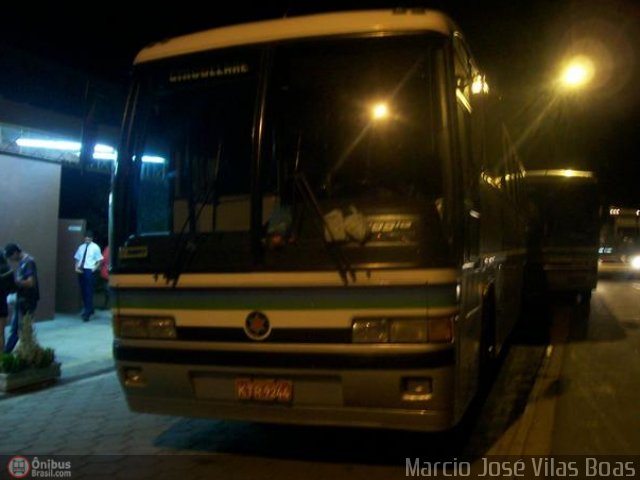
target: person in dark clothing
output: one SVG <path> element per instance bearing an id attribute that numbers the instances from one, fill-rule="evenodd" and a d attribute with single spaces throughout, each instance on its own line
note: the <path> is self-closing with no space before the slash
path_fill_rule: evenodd
<path id="1" fill-rule="evenodd" d="M 14 280 L 17 293 L 16 304 L 14 307 L 10 327 L 10 333 L 4 348 L 4 352 L 8 353 L 12 352 L 19 338 L 19 326 L 20 318 L 28 314 L 33 314 L 37 306 L 39 299 L 39 288 L 36 264 L 34 258 L 25 252 L 15 243 L 6 244 L 5 251 L 5 255 L 8 260 L 16 263 Z"/>
<path id="2" fill-rule="evenodd" d="M 0 350 L 4 348 L 4 332 L 8 314 L 7 297 L 10 293 L 15 292 L 15 287 L 13 273 L 2 250 L 0 250 Z"/>

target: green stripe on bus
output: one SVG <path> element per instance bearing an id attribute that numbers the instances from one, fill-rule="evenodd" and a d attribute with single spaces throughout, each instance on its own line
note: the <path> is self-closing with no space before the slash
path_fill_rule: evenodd
<path id="1" fill-rule="evenodd" d="M 238 289 L 188 290 L 147 289 L 143 290 L 116 290 L 114 295 L 119 308 L 174 309 L 192 309 L 196 310 L 215 309 L 274 309 L 283 310 L 316 309 L 411 308 L 431 308 L 452 306 L 456 304 L 455 285 L 439 285 L 439 286 L 363 288 Z"/>

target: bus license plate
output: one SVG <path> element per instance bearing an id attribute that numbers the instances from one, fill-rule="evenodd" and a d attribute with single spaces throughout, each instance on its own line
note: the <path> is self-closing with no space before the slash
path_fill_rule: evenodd
<path id="1" fill-rule="evenodd" d="M 292 401 L 293 395 L 293 382 L 289 380 L 263 379 L 239 378 L 235 381 L 236 391 L 236 397 L 240 400 L 249 400 L 271 402 L 288 403 Z"/>

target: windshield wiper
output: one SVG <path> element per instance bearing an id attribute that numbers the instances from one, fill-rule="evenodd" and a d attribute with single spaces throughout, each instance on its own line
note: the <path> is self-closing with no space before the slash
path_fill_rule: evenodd
<path id="1" fill-rule="evenodd" d="M 204 209 L 211 201 L 213 204 L 213 222 L 212 229 L 215 230 L 217 210 L 217 190 L 222 152 L 222 143 L 219 142 L 215 162 L 213 176 L 205 192 L 203 201 L 195 214 L 192 208 L 188 208 L 188 214 L 177 236 L 176 244 L 175 248 L 176 252 L 172 262 L 168 265 L 164 275 L 168 283 L 171 282 L 171 286 L 175 288 L 181 275 L 184 270 L 190 263 L 198 248 L 197 227 L 200 217 Z M 195 241 L 191 235 L 187 236 L 185 232 L 188 226 L 191 226 L 192 233 L 196 234 Z"/>
<path id="2" fill-rule="evenodd" d="M 337 243 L 326 221 L 319 203 L 309 184 L 305 175 L 303 172 L 298 172 L 293 175 L 295 184 L 299 190 L 305 204 L 314 214 L 315 222 L 319 227 L 323 244 L 336 265 L 337 268 L 344 285 L 348 285 L 350 277 L 352 282 L 356 282 L 356 276 L 347 259 Z M 325 232 L 330 239 L 325 238 Z"/>

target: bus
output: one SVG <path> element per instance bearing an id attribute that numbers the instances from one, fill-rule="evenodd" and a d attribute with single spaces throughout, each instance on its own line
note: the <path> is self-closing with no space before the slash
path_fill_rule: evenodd
<path id="1" fill-rule="evenodd" d="M 111 228 L 114 349 L 117 373 L 129 406 L 133 411 L 273 423 L 346 426 L 428 431 L 446 430 L 456 425 L 487 377 L 518 316 L 525 251 L 521 165 L 485 79 L 459 29 L 445 14 L 435 11 L 373 10 L 311 14 L 221 27 L 171 39 L 141 50 L 136 57 L 113 180 L 110 223 Z"/>
<path id="2" fill-rule="evenodd" d="M 545 292 L 566 292 L 579 294 L 584 301 L 590 299 L 592 290 L 596 288 L 598 275 L 598 252 L 600 225 L 600 195 L 597 179 L 592 171 L 566 169 L 527 170 L 524 183 L 529 203 L 528 254 L 528 273 L 533 282 L 527 286 Z"/>
<path id="3" fill-rule="evenodd" d="M 598 272 L 600 276 L 614 276 L 620 274 L 631 277 L 640 275 L 640 208 L 611 206 L 608 210 L 608 215 L 606 215 L 601 229 L 600 240 Z"/>

